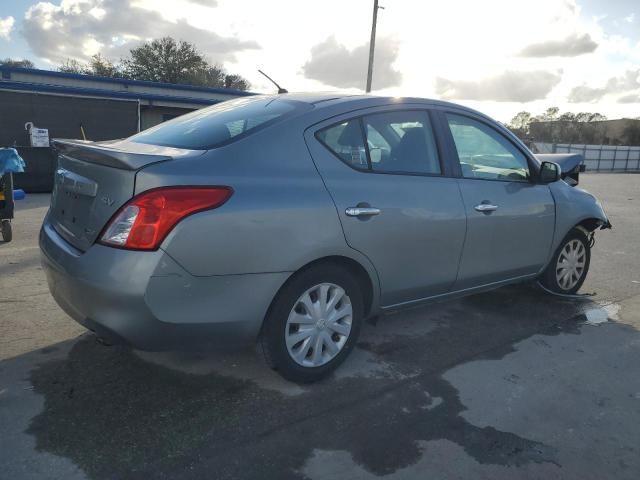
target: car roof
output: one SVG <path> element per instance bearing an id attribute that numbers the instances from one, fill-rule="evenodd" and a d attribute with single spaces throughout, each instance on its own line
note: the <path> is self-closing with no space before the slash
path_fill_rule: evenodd
<path id="1" fill-rule="evenodd" d="M 293 92 L 295 93 L 290 93 L 274 95 L 280 98 L 298 101 L 303 103 L 316 104 L 329 101 L 351 98 L 359 98 L 366 97 L 363 95 L 357 95 L 338 92 Z"/>
<path id="2" fill-rule="evenodd" d="M 458 104 L 441 100 L 427 98 L 413 97 L 382 96 L 366 94 L 354 94 L 338 92 L 296 92 L 283 94 L 273 95 L 275 97 L 311 104 L 316 108 L 320 108 L 331 107 L 339 105 L 356 104 L 360 108 L 371 106 L 377 106 L 391 103 L 396 104 L 414 104 L 419 103 L 427 105 L 447 107 L 462 111 L 466 111 L 490 119 L 487 115 L 465 106 Z"/>
<path id="3" fill-rule="evenodd" d="M 324 113 L 328 115 L 327 118 L 354 110 L 372 107 L 381 107 L 391 105 L 401 105 L 405 104 L 409 106 L 423 105 L 427 107 L 442 107 L 462 114 L 467 113 L 483 119 L 493 125 L 505 134 L 509 135 L 512 140 L 527 149 L 526 145 L 501 123 L 480 111 L 458 104 L 446 101 L 434 99 L 415 97 L 382 96 L 363 94 L 353 94 L 338 92 L 331 92 L 309 93 L 301 92 L 272 95 L 272 97 L 292 100 L 313 105 L 313 110 L 320 114 Z M 529 152 L 529 157 L 536 158 Z"/>

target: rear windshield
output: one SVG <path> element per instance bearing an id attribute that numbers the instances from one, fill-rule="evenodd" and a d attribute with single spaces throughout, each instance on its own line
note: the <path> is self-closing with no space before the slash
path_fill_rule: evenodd
<path id="1" fill-rule="evenodd" d="M 133 142 L 197 150 L 210 149 L 243 137 L 259 129 L 275 123 L 299 110 L 310 108 L 309 104 L 287 100 L 277 97 L 254 96 L 231 100 L 227 101 L 183 115 L 139 133 L 129 138 Z"/>

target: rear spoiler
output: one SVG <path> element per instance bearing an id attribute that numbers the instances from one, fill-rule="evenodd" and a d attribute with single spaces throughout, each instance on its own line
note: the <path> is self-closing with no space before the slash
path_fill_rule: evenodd
<path id="1" fill-rule="evenodd" d="M 535 157 L 542 162 L 545 161 L 557 163 L 561 168 L 561 178 L 572 186 L 578 185 L 579 179 L 579 173 L 585 172 L 584 155 L 577 153 L 563 153 L 561 154 L 536 154 Z"/>
<path id="2" fill-rule="evenodd" d="M 92 163 L 120 169 L 135 171 L 147 165 L 172 159 L 179 150 L 166 147 L 155 146 L 123 141 L 95 142 L 82 140 L 54 139 L 51 143 L 53 149 L 63 155 Z M 127 149 L 116 148 L 121 146 Z"/>

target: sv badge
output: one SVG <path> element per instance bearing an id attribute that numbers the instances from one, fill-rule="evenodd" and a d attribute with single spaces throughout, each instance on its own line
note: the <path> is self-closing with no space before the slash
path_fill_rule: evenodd
<path id="1" fill-rule="evenodd" d="M 102 196 L 101 199 L 102 203 L 110 207 L 114 204 L 114 200 L 112 199 L 108 196 Z"/>

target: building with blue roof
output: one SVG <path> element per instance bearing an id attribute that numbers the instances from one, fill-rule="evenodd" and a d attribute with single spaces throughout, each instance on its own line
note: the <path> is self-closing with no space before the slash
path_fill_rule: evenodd
<path id="1" fill-rule="evenodd" d="M 231 99 L 255 94 L 240 90 L 134 80 L 24 68 L 0 65 L 0 147 L 16 147 L 27 163 L 26 173 L 17 175 L 16 183 L 32 191 L 50 191 L 55 159 L 48 147 L 31 147 L 29 132 L 24 127 L 29 123 L 35 127 L 48 130 L 50 138 L 83 138 L 96 141 L 123 138 L 172 118 L 199 108 Z"/>

